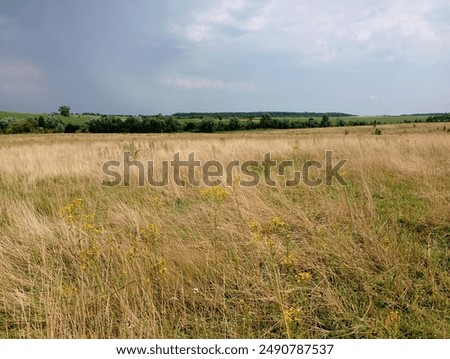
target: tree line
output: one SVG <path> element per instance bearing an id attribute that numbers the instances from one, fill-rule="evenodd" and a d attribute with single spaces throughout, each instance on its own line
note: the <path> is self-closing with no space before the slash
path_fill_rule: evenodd
<path id="1" fill-rule="evenodd" d="M 229 131 L 264 129 L 281 129 L 304 128 L 326 127 L 333 126 L 346 126 L 367 125 L 367 122 L 355 120 L 346 122 L 342 118 L 332 122 L 327 115 L 323 115 L 321 120 L 310 118 L 308 120 L 290 119 L 285 118 L 281 119 L 275 118 L 265 112 L 259 119 L 252 118 L 242 119 L 236 116 L 226 120 L 208 117 L 194 120 L 195 119 L 180 121 L 176 116 L 129 116 L 124 120 L 114 116 L 102 116 L 87 123 L 88 132 L 95 133 L 161 133 L 184 132 L 194 132 L 207 133 Z"/>
<path id="2" fill-rule="evenodd" d="M 53 117 L 49 117 L 39 116 L 39 117 L 23 119 L 18 119 L 11 117 L 7 117 L 0 120 L 0 133 L 8 134 L 31 133 L 60 133 L 65 132 L 68 125 L 66 125 L 59 119 Z M 76 128 L 73 132 L 82 128 Z"/>
<path id="3" fill-rule="evenodd" d="M 211 133 L 215 132 L 262 129 L 286 129 L 336 127 L 372 125 L 382 124 L 381 122 L 373 121 L 369 123 L 353 117 L 349 119 L 342 117 L 331 119 L 327 114 L 323 114 L 321 118 L 315 118 L 311 117 L 307 120 L 286 118 L 277 118 L 268 113 L 264 113 L 258 118 L 242 118 L 235 116 L 227 119 L 208 117 L 181 120 L 175 116 L 165 116 L 161 115 L 153 116 L 129 116 L 125 118 L 112 115 L 102 115 L 89 121 L 82 125 L 68 123 L 64 124 L 61 120 L 52 116 L 48 117 L 41 116 L 33 118 L 17 119 L 12 117 L 0 119 L 0 133 L 7 134 L 30 133 L 73 133 L 78 132 L 101 133 L 163 133 L 186 132 Z M 425 122 L 443 122 L 450 121 L 450 113 L 428 117 Z M 410 122 L 408 119 L 403 122 Z"/>

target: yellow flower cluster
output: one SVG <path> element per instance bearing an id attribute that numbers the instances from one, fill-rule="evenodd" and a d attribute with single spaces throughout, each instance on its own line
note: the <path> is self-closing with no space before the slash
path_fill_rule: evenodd
<path id="1" fill-rule="evenodd" d="M 284 228 L 286 223 L 278 216 L 275 216 L 270 222 L 274 229 L 275 228 Z"/>
<path id="2" fill-rule="evenodd" d="M 64 218 L 67 222 L 73 222 L 78 219 L 79 219 L 84 206 L 84 202 L 83 198 L 78 198 L 70 202 L 60 210 Z"/>
<path id="3" fill-rule="evenodd" d="M 251 221 L 248 225 L 249 228 L 252 233 L 255 233 L 259 231 L 259 224 L 255 221 Z"/>
<path id="4" fill-rule="evenodd" d="M 294 266 L 296 264 L 297 260 L 297 259 L 294 255 L 290 254 L 284 258 L 282 262 L 285 266 L 290 267 Z"/>
<path id="5" fill-rule="evenodd" d="M 167 268 L 165 259 L 161 257 L 159 258 L 158 258 L 154 267 L 158 273 L 162 275 L 166 273 L 167 272 Z"/>
<path id="6" fill-rule="evenodd" d="M 252 234 L 252 239 L 254 242 L 258 242 L 263 240 L 263 237 L 260 231 L 260 227 L 258 223 L 254 221 L 253 221 L 248 224 L 249 229 Z"/>
<path id="7" fill-rule="evenodd" d="M 303 285 L 304 284 L 308 283 L 311 279 L 312 277 L 310 273 L 306 272 L 299 272 L 295 277 L 298 283 Z"/>
<path id="8" fill-rule="evenodd" d="M 289 236 L 288 232 L 286 228 L 286 224 L 279 216 L 275 216 L 272 220 L 267 223 L 262 224 L 262 232 L 266 234 L 276 234 L 283 235 L 287 237 Z"/>
<path id="9" fill-rule="evenodd" d="M 248 225 L 249 229 L 252 234 L 252 240 L 256 242 L 266 239 L 270 245 L 274 245 L 272 236 L 275 236 L 289 238 L 289 233 L 286 228 L 286 224 L 279 216 L 275 216 L 273 219 L 268 222 L 260 224 L 255 221 L 251 221 Z"/>
<path id="10" fill-rule="evenodd" d="M 95 216 L 91 213 L 85 215 L 85 202 L 83 198 L 77 198 L 69 203 L 60 210 L 62 214 L 65 221 L 69 223 L 80 223 L 84 231 L 90 234 L 99 234 L 102 232 L 95 223 Z"/>
<path id="11" fill-rule="evenodd" d="M 100 249 L 99 247 L 94 245 L 84 250 L 83 250 L 79 253 L 80 261 L 80 266 L 82 270 L 86 270 L 91 262 L 95 260 L 100 254 Z"/>
<path id="12" fill-rule="evenodd" d="M 152 244 L 157 242 L 157 238 L 159 234 L 158 228 L 157 228 L 156 224 L 152 223 L 146 227 L 139 230 L 139 233 L 142 240 L 147 243 L 152 243 Z"/>
<path id="13" fill-rule="evenodd" d="M 400 321 L 400 314 L 396 311 L 390 311 L 387 316 L 385 321 L 386 325 L 390 326 L 397 325 Z"/>
<path id="14" fill-rule="evenodd" d="M 289 325 L 295 322 L 300 322 L 302 318 L 303 311 L 302 309 L 297 307 L 297 308 L 292 307 L 288 309 L 283 311 L 283 317 L 285 322 Z"/>
<path id="15" fill-rule="evenodd" d="M 89 214 L 84 217 L 83 228 L 87 233 L 94 234 L 99 234 L 102 232 L 101 231 L 97 226 L 95 223 L 95 219 L 93 214 Z"/>
<path id="16" fill-rule="evenodd" d="M 205 200 L 212 200 L 217 204 L 219 205 L 223 203 L 223 202 L 229 195 L 228 191 L 224 188 L 220 186 L 215 186 L 213 187 L 205 188 L 200 191 L 200 197 Z"/>

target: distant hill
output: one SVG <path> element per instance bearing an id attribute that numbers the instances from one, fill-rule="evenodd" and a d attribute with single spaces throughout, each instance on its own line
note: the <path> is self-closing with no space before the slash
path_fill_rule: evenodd
<path id="1" fill-rule="evenodd" d="M 439 116 L 446 115 L 449 113 L 420 113 L 416 114 L 403 114 L 400 116 Z"/>
<path id="2" fill-rule="evenodd" d="M 212 117 L 224 117 L 228 118 L 233 117 L 242 117 L 246 118 L 261 117 L 264 113 L 268 113 L 273 117 L 282 117 L 286 118 L 293 117 L 297 118 L 300 117 L 321 117 L 326 114 L 329 117 L 349 117 L 355 115 L 338 112 L 294 112 L 272 111 L 259 111 L 257 112 L 187 112 L 189 113 L 182 112 L 174 113 L 172 116 L 179 118 L 189 118 Z"/>

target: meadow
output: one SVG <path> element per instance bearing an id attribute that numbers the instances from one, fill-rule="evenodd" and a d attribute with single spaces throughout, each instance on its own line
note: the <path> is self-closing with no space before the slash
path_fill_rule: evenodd
<path id="1" fill-rule="evenodd" d="M 0 338 L 450 338 L 450 142 L 449 123 L 378 125 L 379 133 L 375 135 L 373 126 L 233 132 L 209 134 L 176 133 L 172 134 L 51 134 L 0 135 Z M 326 150 L 332 150 L 335 159 L 348 159 L 341 173 L 348 185 L 307 187 L 304 183 L 294 187 L 258 185 L 253 187 L 239 186 L 243 177 L 235 174 L 232 186 L 204 187 L 169 185 L 165 187 L 137 186 L 134 180 L 130 186 L 102 186 L 102 164 L 109 160 L 120 160 L 126 150 L 137 160 L 170 160 L 177 151 L 184 160 L 193 151 L 201 161 L 213 159 L 226 163 L 235 160 L 260 160 L 268 150 L 276 160 L 293 160 L 297 165 L 311 159 L 321 160 Z"/>
<path id="2" fill-rule="evenodd" d="M 341 119 L 347 122 L 352 121 L 361 122 L 365 122 L 368 124 L 375 122 L 381 124 L 389 124 L 409 122 L 425 122 L 429 115 L 406 115 L 386 116 L 359 116 L 337 117 L 330 116 L 330 121 L 334 124 Z M 54 114 L 50 117 L 60 120 L 65 124 L 79 125 L 80 126 L 87 124 L 90 120 L 95 119 L 100 117 L 100 115 L 88 114 L 72 114 L 67 117 L 58 114 Z M 40 116 L 49 117 L 50 114 L 12 112 L 4 111 L 0 111 L 0 120 L 6 118 L 20 119 L 35 118 Z M 273 117 L 279 120 L 290 120 L 302 122 L 308 121 L 309 118 L 313 118 L 316 122 L 320 122 L 322 116 L 307 116 L 289 117 L 275 116 Z M 200 122 L 203 117 L 196 117 L 192 118 L 188 117 L 180 117 L 178 119 L 182 125 L 188 122 Z M 222 119 L 225 124 L 233 117 L 225 117 Z M 118 115 L 117 117 L 124 120 L 128 117 L 124 115 Z M 218 117 L 211 114 L 205 117 L 213 118 Z M 259 116 L 254 118 L 259 120 Z"/>

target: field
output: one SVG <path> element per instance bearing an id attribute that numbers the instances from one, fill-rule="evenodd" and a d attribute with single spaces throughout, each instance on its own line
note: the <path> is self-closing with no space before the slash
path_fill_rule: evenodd
<path id="1" fill-rule="evenodd" d="M 82 125 L 86 123 L 90 120 L 99 116 L 91 115 L 80 115 L 74 114 L 68 117 L 62 116 L 58 114 L 56 115 L 52 115 L 52 117 L 59 119 L 65 124 L 70 123 L 74 125 Z M 32 118 L 36 118 L 40 116 L 47 117 L 50 115 L 48 114 L 32 113 L 10 112 L 4 111 L 0 111 L 0 120 L 5 118 L 24 119 Z"/>
<path id="2" fill-rule="evenodd" d="M 92 134 L 0 135 L 0 338 L 450 338 L 450 142 L 449 123 L 378 125 L 381 134 L 376 135 L 372 126 L 336 128 L 199 134 L 104 135 Z M 159 162 L 172 159 L 176 152 L 185 160 L 192 151 L 200 161 L 217 160 L 224 164 L 234 161 L 261 160 L 269 150 L 275 160 L 293 160 L 298 167 L 307 160 L 323 161 L 326 149 L 333 151 L 334 164 L 340 159 L 348 160 L 340 173 L 347 183 L 309 187 L 303 183 L 293 187 L 284 186 L 281 176 L 274 187 L 261 183 L 252 187 L 240 186 L 246 176 L 234 174 L 231 187 L 178 186 L 171 181 L 166 187 L 138 186 L 135 170 L 129 186 L 103 186 L 102 164 L 109 160 L 121 160 L 127 150 L 135 160 Z M 255 171 L 262 175 L 264 170 L 257 165 Z"/>
<path id="3" fill-rule="evenodd" d="M 385 124 L 389 124 L 420 121 L 424 123 L 429 115 L 400 115 L 398 116 L 354 116 L 338 118 L 339 117 L 330 117 L 331 124 L 335 124 L 339 119 L 343 119 L 345 122 L 354 121 L 361 121 L 369 124 L 375 122 Z M 59 115 L 52 115 L 60 120 L 65 124 L 82 125 L 86 124 L 89 120 L 100 117 L 99 116 L 93 115 L 71 114 L 73 115 L 66 117 Z M 0 120 L 4 118 L 11 118 L 20 119 L 35 118 L 41 116 L 48 117 L 48 114 L 38 114 L 0 111 Z M 303 122 L 308 121 L 309 117 L 274 117 L 280 120 L 284 119 Z M 180 123 L 184 124 L 187 122 L 200 122 L 202 118 L 179 118 Z M 322 117 L 312 117 L 319 123 Z M 228 122 L 230 118 L 224 117 L 224 123 Z M 128 116 L 117 116 L 124 119 Z"/>

